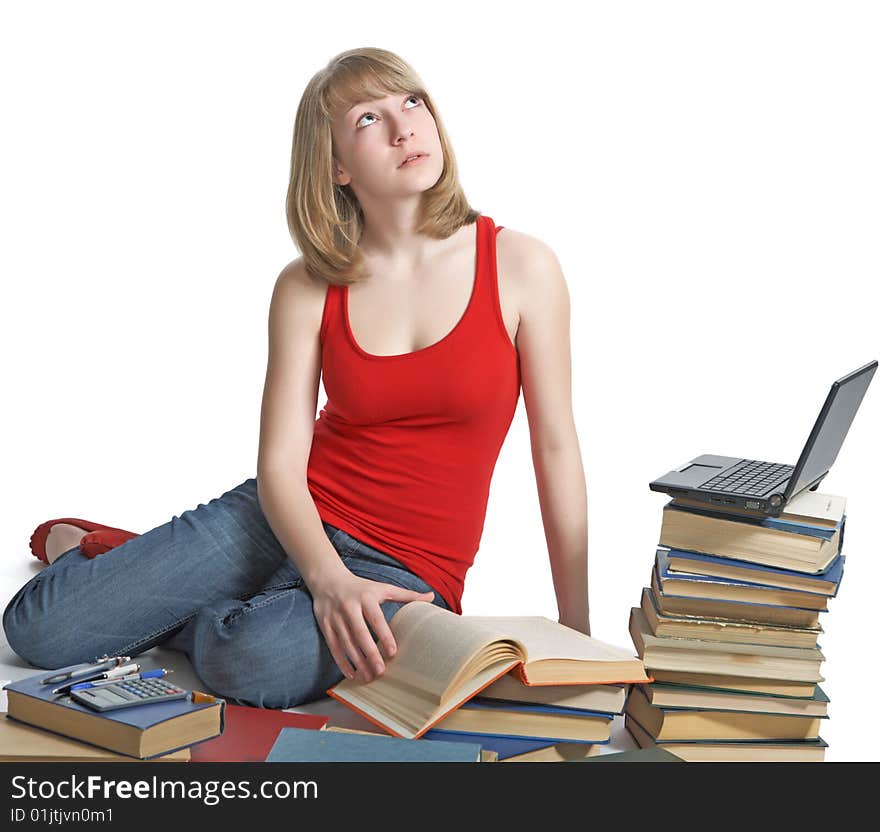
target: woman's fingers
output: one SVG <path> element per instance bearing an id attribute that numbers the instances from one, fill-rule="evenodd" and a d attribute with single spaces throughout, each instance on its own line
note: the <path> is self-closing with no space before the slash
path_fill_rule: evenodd
<path id="1" fill-rule="evenodd" d="M 367 681 L 371 681 L 374 675 L 381 675 L 385 670 L 384 662 L 365 620 L 366 608 L 359 606 L 352 613 L 348 622 L 351 634 L 357 646 L 365 658 L 363 669 L 364 675 Z"/>
<path id="2" fill-rule="evenodd" d="M 414 601 L 431 601 L 434 596 L 434 591 L 420 592 L 410 590 L 391 584 L 383 584 L 387 591 L 386 599 L 391 600 L 407 602 Z"/>
<path id="3" fill-rule="evenodd" d="M 364 607 L 364 614 L 366 619 L 372 630 L 376 635 L 383 650 L 384 656 L 390 658 L 396 654 L 396 643 L 389 625 L 382 611 L 380 604 L 377 602 L 374 604 Z"/>
<path id="4" fill-rule="evenodd" d="M 343 619 L 340 619 L 336 632 L 340 639 L 340 642 L 346 655 L 354 667 L 354 675 L 360 674 L 366 681 L 370 681 L 370 676 L 368 672 L 368 660 L 359 649 L 357 645 L 357 638 L 351 631 L 350 626 L 350 622 Z"/>
<path id="5" fill-rule="evenodd" d="M 325 640 L 333 658 L 342 673 L 349 678 L 354 678 L 356 670 L 346 656 L 345 648 L 342 641 L 330 625 L 322 629 Z"/>

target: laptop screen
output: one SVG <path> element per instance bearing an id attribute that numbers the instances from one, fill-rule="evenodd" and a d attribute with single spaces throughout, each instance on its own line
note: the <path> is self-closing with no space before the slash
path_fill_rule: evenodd
<path id="1" fill-rule="evenodd" d="M 786 500 L 810 485 L 829 470 L 836 458 L 878 364 L 876 360 L 834 382 L 790 479 L 785 494 Z"/>

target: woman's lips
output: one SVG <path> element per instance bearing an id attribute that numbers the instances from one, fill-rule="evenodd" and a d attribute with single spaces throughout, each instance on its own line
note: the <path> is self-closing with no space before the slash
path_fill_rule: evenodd
<path id="1" fill-rule="evenodd" d="M 428 154 L 422 154 L 411 160 L 407 161 L 400 165 L 400 168 L 403 168 L 419 164 L 421 162 L 426 158 L 427 158 Z"/>

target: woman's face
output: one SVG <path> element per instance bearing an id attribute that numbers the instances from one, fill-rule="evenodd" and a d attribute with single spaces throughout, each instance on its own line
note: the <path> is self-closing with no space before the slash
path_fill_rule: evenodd
<path id="1" fill-rule="evenodd" d="M 374 101 L 355 105 L 347 112 L 338 114 L 331 124 L 334 150 L 334 183 L 341 185 L 350 185 L 361 203 L 371 197 L 384 198 L 421 193 L 434 185 L 443 173 L 443 156 L 439 135 L 434 118 L 423 100 L 411 94 L 394 94 Z M 401 166 L 407 156 L 417 152 L 425 155 L 421 160 Z"/>

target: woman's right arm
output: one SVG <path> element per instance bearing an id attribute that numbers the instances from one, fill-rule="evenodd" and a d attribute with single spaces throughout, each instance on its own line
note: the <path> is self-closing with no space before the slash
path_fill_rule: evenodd
<path id="1" fill-rule="evenodd" d="M 258 497 L 262 511 L 283 549 L 301 574 L 312 595 L 315 617 L 336 663 L 344 674 L 353 679 L 356 671 L 367 681 L 384 672 L 384 663 L 367 625 L 373 628 L 388 657 L 397 652 L 393 636 L 381 610 L 382 601 L 432 600 L 432 593 L 417 593 L 389 584 L 363 579 L 348 571 L 327 536 L 307 484 L 307 467 L 311 448 L 321 370 L 320 328 L 326 287 L 309 278 L 299 257 L 286 267 L 277 278 L 270 303 L 268 360 L 261 412 L 257 475 Z"/>

